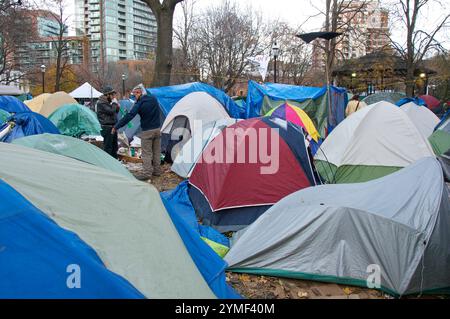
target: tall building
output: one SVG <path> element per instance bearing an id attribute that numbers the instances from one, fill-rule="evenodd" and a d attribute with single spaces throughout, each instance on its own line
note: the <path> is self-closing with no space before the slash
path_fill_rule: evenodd
<path id="1" fill-rule="evenodd" d="M 55 63 L 57 54 L 56 49 L 59 41 L 60 25 L 57 18 L 49 11 L 41 10 L 28 10 L 26 13 L 27 20 L 32 24 L 34 36 L 26 43 L 20 44 L 16 49 L 14 54 L 15 66 L 20 70 L 31 70 L 39 67 L 43 64 L 49 66 Z M 62 40 L 66 43 L 66 47 L 63 53 L 63 57 L 68 59 L 69 64 L 83 64 L 86 53 L 86 43 L 82 37 L 78 37 L 68 36 L 68 28 L 66 25 L 64 28 Z"/>
<path id="2" fill-rule="evenodd" d="M 122 60 L 142 60 L 149 59 L 156 46 L 156 38 L 157 26 L 155 17 L 147 5 L 143 2 L 139 0 L 75 0 L 75 19 L 76 34 L 79 36 L 86 36 L 90 44 L 90 61 L 94 71 L 98 68 L 100 64 Z"/>
<path id="3" fill-rule="evenodd" d="M 367 1 L 355 0 L 351 0 L 342 2 L 342 6 L 346 8 L 345 13 L 338 17 L 338 25 L 348 25 L 349 29 L 340 36 L 336 48 L 338 52 L 335 58 L 340 61 L 356 58 L 381 50 L 389 46 L 389 13 L 387 9 L 382 7 L 380 0 L 371 0 Z M 324 51 L 314 45 L 312 63 L 313 67 L 317 69 L 323 68 L 325 64 Z"/>

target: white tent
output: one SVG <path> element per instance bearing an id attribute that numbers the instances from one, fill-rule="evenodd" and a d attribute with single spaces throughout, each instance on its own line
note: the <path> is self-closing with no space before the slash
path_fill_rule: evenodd
<path id="1" fill-rule="evenodd" d="M 427 139 L 419 130 L 407 114 L 398 107 L 388 102 L 383 101 L 371 105 L 351 115 L 337 126 L 324 142 L 315 157 L 316 167 L 323 178 L 330 182 L 346 183 L 367 181 L 384 176 L 410 164 L 423 157 L 433 156 L 433 151 Z"/>
<path id="2" fill-rule="evenodd" d="M 431 110 L 426 107 L 418 105 L 412 102 L 410 102 L 405 104 L 400 107 L 403 111 L 405 111 L 408 116 L 411 120 L 416 126 L 421 134 L 426 138 L 430 137 L 433 133 L 435 127 L 439 124 L 440 120 Z"/>
<path id="3" fill-rule="evenodd" d="M 161 128 L 162 133 L 170 134 L 176 126 L 175 121 L 178 117 L 186 118 L 188 122 L 188 128 L 190 126 L 191 136 L 196 132 L 193 132 L 194 128 L 194 121 L 201 121 L 205 123 L 222 119 L 230 118 L 222 104 L 210 95 L 204 92 L 194 92 L 187 95 L 179 101 L 174 106 L 167 116 Z"/>
<path id="4" fill-rule="evenodd" d="M 86 99 L 95 98 L 93 99 L 99 98 L 102 94 L 102 93 L 95 89 L 92 85 L 87 82 L 82 85 L 73 91 L 68 94 L 71 96 L 77 99 Z"/>
<path id="5" fill-rule="evenodd" d="M 203 151 L 209 143 L 227 127 L 236 123 L 238 119 L 227 118 L 211 122 L 203 126 L 202 130 L 197 131 L 185 144 L 181 146 L 181 150 L 175 158 L 173 165 L 171 166 L 171 170 L 181 177 L 189 178 L 195 166 Z"/>

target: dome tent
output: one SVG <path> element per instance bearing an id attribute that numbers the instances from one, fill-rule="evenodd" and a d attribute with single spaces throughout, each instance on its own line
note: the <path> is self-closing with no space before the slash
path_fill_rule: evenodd
<path id="1" fill-rule="evenodd" d="M 265 115 L 286 120 L 295 124 L 301 127 L 311 136 L 310 147 L 313 155 L 315 155 L 322 141 L 318 132 L 313 122 L 309 117 L 305 111 L 298 107 L 286 103 L 282 105 L 274 108 Z"/>
<path id="2" fill-rule="evenodd" d="M 450 206 L 448 189 L 444 182 L 440 165 L 434 158 L 428 157 L 420 160 L 412 165 L 393 174 L 373 181 L 359 184 L 327 185 L 304 189 L 282 199 L 241 234 L 225 258 L 230 267 L 229 271 L 330 282 L 367 287 L 368 265 L 378 265 L 381 270 L 381 290 L 396 296 L 440 290 L 450 291 L 450 269 L 447 264 L 450 257 Z"/>
<path id="3" fill-rule="evenodd" d="M 213 97 L 207 93 L 203 92 L 194 92 L 187 95 L 177 102 L 168 114 L 161 128 L 162 138 L 162 147 L 163 151 L 170 151 L 174 143 L 178 143 L 182 140 L 185 142 L 193 135 L 197 129 L 196 121 L 201 121 L 202 126 L 203 125 L 209 122 L 227 118 L 230 118 L 223 106 Z M 183 129 L 187 129 L 187 132 L 183 132 Z M 188 133 L 188 135 L 182 135 Z"/>
<path id="4" fill-rule="evenodd" d="M 422 157 L 433 156 L 431 147 L 427 140 L 419 131 L 406 113 L 396 106 L 388 102 L 380 102 L 369 106 L 351 115 L 338 126 L 324 142 L 315 157 L 316 167 L 321 177 L 330 183 L 352 183 L 363 182 L 385 176 L 411 164 Z"/>
<path id="5" fill-rule="evenodd" d="M 11 96 L 0 96 L 0 109 L 9 113 L 17 113 L 30 112 L 30 110 L 25 104 L 15 97 Z"/>
<path id="6" fill-rule="evenodd" d="M 6 135 L 2 134 L 0 141 L 4 142 L 9 143 L 17 139 L 27 136 L 42 134 L 46 133 L 55 134 L 60 134 L 59 130 L 53 124 L 53 123 L 43 116 L 37 113 L 31 112 L 25 112 L 23 113 L 17 113 L 9 118 L 9 122 L 4 124 L 0 126 L 0 132 L 6 132 Z"/>
<path id="7" fill-rule="evenodd" d="M 55 93 L 46 95 L 42 94 L 35 98 L 29 101 L 28 104 L 33 111 L 41 114 L 47 117 L 57 109 L 63 105 L 72 104 L 77 104 L 76 100 L 65 92 L 61 91 Z"/>
<path id="8" fill-rule="evenodd" d="M 444 116 L 440 122 L 436 127 L 432 135 L 429 137 L 429 141 L 433 148 L 435 155 L 441 155 L 447 152 L 450 148 L 450 110 Z"/>
<path id="9" fill-rule="evenodd" d="M 410 102 L 405 104 L 400 107 L 409 117 L 418 129 L 421 134 L 426 138 L 431 136 L 437 124 L 439 124 L 439 119 L 434 113 L 424 106 L 420 106 L 412 102 Z"/>
<path id="10" fill-rule="evenodd" d="M 61 132 L 61 134 L 74 137 L 80 137 L 83 135 L 101 135 L 101 127 L 96 114 L 88 108 L 79 104 L 69 104 L 60 107 L 47 117 L 55 124 Z"/>
<path id="11" fill-rule="evenodd" d="M 318 184 L 319 182 L 312 167 L 310 155 L 305 143 L 303 132 L 298 126 L 280 119 L 258 118 L 240 121 L 224 130 L 211 141 L 202 153 L 201 157 L 193 169 L 190 179 L 189 195 L 198 216 L 202 219 L 204 224 L 211 226 L 222 232 L 238 230 L 250 224 L 272 205 L 285 196 L 300 189 Z M 260 156 L 256 156 L 253 147 L 259 144 L 259 149 L 265 142 L 268 148 L 267 153 L 271 155 L 270 159 L 263 159 L 259 150 Z M 210 156 L 215 157 L 212 162 Z"/>
<path id="12" fill-rule="evenodd" d="M 0 241 L 3 248 L 0 254 L 0 299 L 18 299 L 23 298 L 42 299 L 46 298 L 57 299 L 65 299 L 80 298 L 84 299 L 99 298 L 117 299 L 122 298 L 141 298 L 145 297 L 123 278 L 108 270 L 102 262 L 95 251 L 84 242 L 76 235 L 60 227 L 6 183 L 0 180 Z M 66 283 L 68 274 L 66 270 L 69 265 L 79 265 L 82 271 L 82 285 L 77 289 L 68 289 Z"/>
<path id="13" fill-rule="evenodd" d="M 91 144 L 75 138 L 63 135 L 47 134 L 41 134 L 20 138 L 13 141 L 13 144 L 17 144 L 35 149 L 40 150 L 73 158 L 111 171 L 130 178 L 134 178 L 132 174 L 119 162 L 113 158 L 108 154 L 99 148 Z"/>
<path id="14" fill-rule="evenodd" d="M 369 95 L 362 100 L 364 102 L 368 105 L 369 105 L 384 101 L 390 103 L 395 104 L 407 96 L 403 93 L 397 92 L 379 92 L 374 94 Z"/>
<path id="15" fill-rule="evenodd" d="M 125 278 L 146 297 L 153 298 L 215 298 L 214 294 L 208 286 L 210 279 L 206 282 L 186 248 L 185 244 L 166 210 L 156 189 L 149 185 L 76 160 L 16 145 L 0 143 L 0 177 L 63 228 L 75 233 L 99 254 L 100 258 L 109 270 Z M 223 269 L 207 269 L 216 278 Z"/>
<path id="16" fill-rule="evenodd" d="M 203 130 L 196 132 L 194 136 L 181 146 L 181 148 L 172 165 L 171 170 L 180 176 L 186 178 L 190 177 L 195 165 L 200 157 L 202 152 L 206 147 L 217 135 L 221 133 L 223 129 L 237 122 L 237 119 L 227 118 L 229 119 L 224 119 L 207 123 L 203 126 Z"/>

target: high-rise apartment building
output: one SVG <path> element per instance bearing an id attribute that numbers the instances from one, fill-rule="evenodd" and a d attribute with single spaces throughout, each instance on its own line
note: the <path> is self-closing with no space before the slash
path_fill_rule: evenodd
<path id="1" fill-rule="evenodd" d="M 364 1 L 354 0 L 342 2 L 342 6 L 346 8 L 345 13 L 338 17 L 338 25 L 344 25 L 348 26 L 339 38 L 336 48 L 338 52 L 335 57 L 339 61 L 360 57 L 384 49 L 389 46 L 389 13 L 387 9 L 383 8 L 379 0 Z M 324 68 L 324 54 L 323 50 L 315 46 L 313 50 L 313 66 L 316 68 Z"/>
<path id="2" fill-rule="evenodd" d="M 75 26 L 77 36 L 87 36 L 90 46 L 90 61 L 94 72 L 100 64 L 122 60 L 142 60 L 149 59 L 151 54 L 156 49 L 156 38 L 157 26 L 155 17 L 147 5 L 143 2 L 139 0 L 75 0 Z"/>

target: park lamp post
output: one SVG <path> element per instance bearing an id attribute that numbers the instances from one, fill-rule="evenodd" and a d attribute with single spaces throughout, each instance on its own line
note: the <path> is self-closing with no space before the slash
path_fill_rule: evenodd
<path id="1" fill-rule="evenodd" d="M 354 83 L 354 79 L 355 79 L 357 75 L 354 71 L 351 75 L 351 82 L 352 90 L 355 90 Z"/>
<path id="2" fill-rule="evenodd" d="M 42 93 L 45 93 L 45 77 L 46 67 L 43 63 L 40 68 L 41 69 L 42 77 Z"/>
<path id="3" fill-rule="evenodd" d="M 279 45 L 278 47 L 277 42 L 274 42 L 272 49 L 272 53 L 274 60 L 274 83 L 277 83 L 277 59 L 279 55 Z"/>
<path id="4" fill-rule="evenodd" d="M 424 84 L 424 92 L 423 94 L 427 95 L 428 93 L 428 78 L 426 73 L 420 73 L 420 75 L 419 75 Z"/>
<path id="5" fill-rule="evenodd" d="M 122 99 L 124 99 L 125 93 L 125 85 L 126 75 L 124 74 L 122 74 Z"/>

